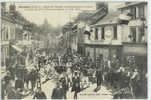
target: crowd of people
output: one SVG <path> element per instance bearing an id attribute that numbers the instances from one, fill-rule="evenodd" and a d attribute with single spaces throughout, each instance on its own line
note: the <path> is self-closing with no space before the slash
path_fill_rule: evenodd
<path id="1" fill-rule="evenodd" d="M 142 88 L 140 87 L 144 86 L 147 86 L 147 79 L 146 72 L 142 72 L 139 70 L 135 61 L 135 57 L 133 56 L 127 57 L 126 61 L 125 62 L 127 63 L 122 63 L 117 57 L 113 57 L 113 59 L 111 60 L 105 60 L 103 59 L 103 55 L 98 55 L 98 57 L 95 62 L 92 60 L 90 56 L 83 56 L 77 53 L 68 53 L 63 55 L 58 55 L 56 54 L 47 56 L 43 56 L 39 54 L 36 54 L 33 61 L 32 66 L 29 70 L 27 67 L 26 69 L 27 65 L 22 67 L 21 63 L 16 63 L 11 66 L 7 71 L 7 75 L 3 78 L 2 83 L 2 98 L 8 97 L 6 98 L 11 99 L 19 99 L 24 98 L 24 96 L 28 95 L 27 92 L 29 90 L 29 94 L 33 94 L 33 99 L 46 99 L 47 97 L 44 90 L 43 92 L 42 90 L 42 86 L 41 85 L 46 83 L 48 81 L 54 79 L 56 82 L 56 86 L 53 90 L 51 97 L 53 99 L 67 99 L 67 92 L 74 92 L 74 99 L 78 99 L 78 93 L 83 90 L 93 85 L 93 84 L 97 84 L 97 87 L 92 91 L 96 92 L 100 90 L 103 83 L 104 84 L 108 87 L 113 89 L 113 95 L 115 99 L 120 98 L 136 98 L 140 95 L 138 91 L 145 91 L 147 92 L 147 90 L 142 90 L 147 88 L 146 87 Z M 29 83 L 31 84 L 31 88 L 29 88 Z M 41 78 L 45 78 L 44 82 Z M 144 93 L 145 97 L 147 93 Z"/>

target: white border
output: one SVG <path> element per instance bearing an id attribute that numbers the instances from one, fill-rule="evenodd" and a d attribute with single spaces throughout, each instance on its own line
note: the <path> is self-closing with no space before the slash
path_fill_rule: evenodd
<path id="1" fill-rule="evenodd" d="M 150 11 L 151 13 L 150 7 L 151 9 L 151 0 L 0 0 L 0 2 L 40 2 L 55 1 L 100 1 L 105 2 L 103 1 L 108 2 L 124 2 L 128 1 L 130 2 L 147 1 L 148 3 L 148 29 L 147 27 L 148 31 L 148 98 L 147 100 L 151 100 L 151 85 L 150 87 L 151 81 L 151 66 L 150 68 L 151 64 L 151 46 L 149 46 L 150 43 L 151 45 L 151 29 L 150 31 L 151 27 L 151 18 L 150 18 L 151 16 Z M 1 48 L 0 50 L 0 63 L 1 61 Z M 1 31 L 1 19 L 0 20 L 0 33 Z M 1 47 L 1 38 L 0 39 L 0 49 Z M 0 77 L 1 75 L 1 68 L 0 69 Z M 0 83 L 0 90 L 1 88 L 1 81 Z M 1 14 L 0 13 L 0 18 L 1 18 Z M 1 98 L 1 94 L 0 92 L 0 96 Z M 144 99 L 140 99 L 138 100 L 142 100 Z M 1 4 L 0 7 L 1 9 Z M 1 33 L 0 36 L 1 37 Z M 1 62 L 0 65 L 1 66 Z M 106 98 L 105 100 L 107 100 Z"/>

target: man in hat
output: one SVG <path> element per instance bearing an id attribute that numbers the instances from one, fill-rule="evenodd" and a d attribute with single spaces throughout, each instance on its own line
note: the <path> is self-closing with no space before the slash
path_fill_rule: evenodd
<path id="1" fill-rule="evenodd" d="M 66 99 L 67 98 L 66 95 L 69 88 L 69 84 L 68 81 L 69 81 L 66 73 L 64 72 L 63 71 L 63 75 L 60 79 L 60 82 L 63 84 L 61 84 L 64 91 L 64 98 Z"/>
<path id="2" fill-rule="evenodd" d="M 18 88 L 21 92 L 23 90 L 24 86 L 23 80 L 20 78 L 16 77 L 15 85 L 15 89 L 18 90 Z"/>
<path id="3" fill-rule="evenodd" d="M 96 92 L 101 88 L 101 84 L 103 79 L 102 78 L 102 73 L 101 69 L 97 69 L 96 74 L 97 82 L 97 86 L 95 90 Z"/>
<path id="4" fill-rule="evenodd" d="M 72 87 L 72 91 L 74 91 L 74 99 L 78 99 L 77 98 L 78 91 L 79 93 L 81 89 L 80 88 L 80 76 L 79 78 L 78 73 L 79 72 L 75 71 L 75 74 L 73 78 L 72 79 L 73 86 Z"/>
<path id="5" fill-rule="evenodd" d="M 131 85 L 132 85 L 131 89 L 133 93 L 133 95 L 135 98 L 137 94 L 140 94 L 138 92 L 140 87 L 139 87 L 138 83 L 139 85 L 140 76 L 138 70 L 139 69 L 134 69 L 133 76 L 132 74 L 131 81 Z"/>
<path id="6" fill-rule="evenodd" d="M 64 91 L 62 87 L 60 82 L 58 81 L 56 84 L 56 86 L 53 90 L 51 97 L 51 99 L 64 99 L 65 98 L 64 95 Z"/>

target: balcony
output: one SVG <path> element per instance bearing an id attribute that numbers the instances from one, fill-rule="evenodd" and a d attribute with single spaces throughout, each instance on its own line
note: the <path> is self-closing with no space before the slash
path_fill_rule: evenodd
<path id="1" fill-rule="evenodd" d="M 119 40 L 88 40 L 88 39 L 84 41 L 84 44 L 93 45 L 122 45 L 122 42 Z"/>

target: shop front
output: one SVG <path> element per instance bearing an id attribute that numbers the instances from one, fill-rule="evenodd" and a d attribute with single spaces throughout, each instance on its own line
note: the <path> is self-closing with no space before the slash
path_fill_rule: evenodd
<path id="1" fill-rule="evenodd" d="M 113 58 L 113 56 L 115 56 L 120 60 L 122 52 L 121 53 L 122 47 L 121 45 L 87 45 L 89 44 L 85 45 L 85 55 L 89 55 L 95 63 L 97 57 L 100 55 L 104 56 L 103 57 L 104 62 L 105 61 L 114 59 Z"/>
<path id="2" fill-rule="evenodd" d="M 147 43 L 123 43 L 123 59 L 129 56 L 134 56 L 135 58 L 136 63 L 139 69 L 144 71 L 147 72 Z"/>

